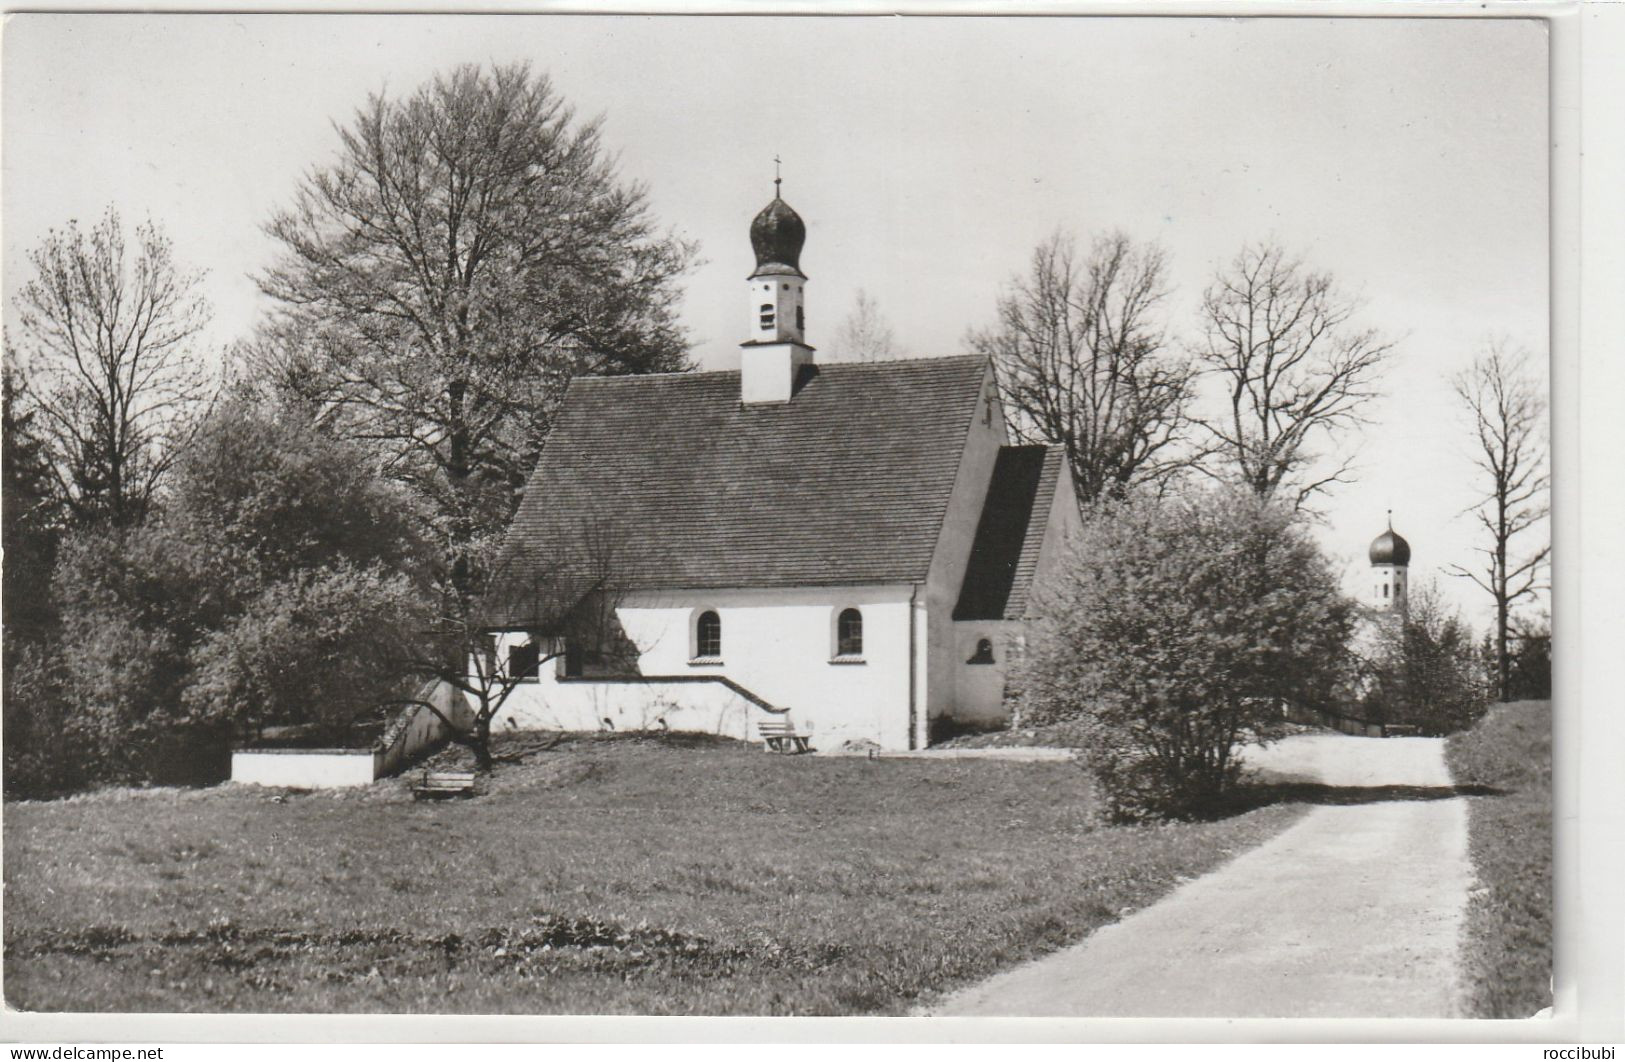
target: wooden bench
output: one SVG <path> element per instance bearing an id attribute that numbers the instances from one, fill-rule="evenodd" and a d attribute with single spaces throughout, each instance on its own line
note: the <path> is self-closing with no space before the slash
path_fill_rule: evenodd
<path id="1" fill-rule="evenodd" d="M 419 800 L 471 796 L 474 792 L 476 773 L 472 771 L 446 771 L 432 772 L 425 770 L 422 774 L 421 780 L 412 786 L 413 798 Z"/>
<path id="2" fill-rule="evenodd" d="M 797 733 L 792 723 L 785 722 L 762 722 L 758 724 L 758 730 L 768 751 L 790 754 L 810 752 L 808 737 Z"/>

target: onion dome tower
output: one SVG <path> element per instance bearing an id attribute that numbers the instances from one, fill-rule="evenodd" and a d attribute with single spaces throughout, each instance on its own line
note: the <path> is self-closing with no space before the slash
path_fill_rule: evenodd
<path id="1" fill-rule="evenodd" d="M 748 404 L 789 402 L 800 370 L 813 361 L 814 349 L 805 343 L 804 286 L 807 278 L 800 270 L 799 258 L 806 239 L 805 223 L 780 195 L 781 178 L 775 174 L 775 198 L 755 216 L 748 231 L 757 265 L 748 279 L 749 337 L 741 346 L 741 400 Z"/>
<path id="2" fill-rule="evenodd" d="M 1372 605 L 1379 610 L 1394 613 L 1402 618 L 1408 615 L 1407 586 L 1411 549 L 1407 540 L 1393 530 L 1390 509 L 1388 529 L 1371 542 L 1368 554 L 1373 573 L 1373 592 Z"/>

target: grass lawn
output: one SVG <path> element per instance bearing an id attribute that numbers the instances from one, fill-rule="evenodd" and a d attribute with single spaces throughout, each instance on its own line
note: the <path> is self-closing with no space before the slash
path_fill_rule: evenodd
<path id="1" fill-rule="evenodd" d="M 499 768 L 481 797 L 439 804 L 414 804 L 402 779 L 357 790 L 296 794 L 233 785 L 204 790 L 113 791 L 4 807 L 6 1001 L 23 1010 L 800 1014 L 905 1013 L 913 1004 L 1079 938 L 1276 833 L 1303 810 L 1280 804 L 1214 823 L 1098 829 L 1089 826 L 1087 776 L 1073 764 L 772 756 L 728 742 L 576 738 Z"/>
<path id="2" fill-rule="evenodd" d="M 1456 784 L 1486 785 L 1503 791 L 1501 795 L 1474 797 L 1469 804 L 1470 849 L 1478 883 L 1470 899 L 1464 957 L 1472 1017 L 1524 1018 L 1551 1004 L 1552 934 L 1552 836 L 1551 709 L 1548 701 L 1526 701 L 1495 706 L 1473 730 L 1450 738 L 1446 752 Z"/>

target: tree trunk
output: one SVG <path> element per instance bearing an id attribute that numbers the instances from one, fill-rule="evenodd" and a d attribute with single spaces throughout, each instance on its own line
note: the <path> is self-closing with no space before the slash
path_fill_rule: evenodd
<path id="1" fill-rule="evenodd" d="M 481 717 L 475 719 L 472 725 L 469 746 L 476 759 L 477 770 L 481 773 L 490 773 L 493 769 L 494 765 L 490 750 L 490 719 L 486 717 L 482 713 Z"/>

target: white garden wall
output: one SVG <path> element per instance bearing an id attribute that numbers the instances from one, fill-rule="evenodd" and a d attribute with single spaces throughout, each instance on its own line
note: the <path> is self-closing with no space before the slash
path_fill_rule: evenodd
<path id="1" fill-rule="evenodd" d="M 267 786 L 307 789 L 369 785 L 377 776 L 382 754 L 372 749 L 238 749 L 232 753 L 232 781 Z"/>
<path id="2" fill-rule="evenodd" d="M 440 715 L 420 704 L 405 706 L 374 747 L 347 749 L 247 748 L 233 751 L 231 779 L 235 782 L 290 788 L 309 789 L 366 785 L 381 777 L 399 772 L 425 752 L 443 743 L 450 735 L 446 720 L 463 729 L 472 723 L 472 710 L 464 694 L 444 682 L 429 682 L 417 692 L 414 698 L 434 704 Z"/>

